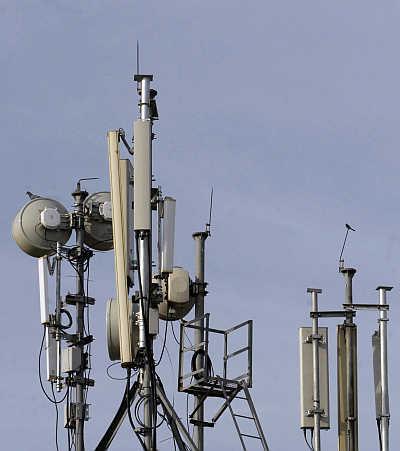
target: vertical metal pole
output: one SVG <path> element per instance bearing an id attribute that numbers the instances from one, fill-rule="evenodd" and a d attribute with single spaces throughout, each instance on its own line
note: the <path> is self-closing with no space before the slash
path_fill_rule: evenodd
<path id="1" fill-rule="evenodd" d="M 61 313 L 61 259 L 62 261 L 61 254 L 61 246 L 60 242 L 57 242 L 56 261 L 56 319 L 57 325 L 60 321 Z"/>
<path id="2" fill-rule="evenodd" d="M 162 219 L 164 208 L 164 206 L 161 193 L 161 188 L 162 187 L 158 186 L 158 191 L 157 214 L 157 246 L 158 268 L 158 273 L 161 277 L 162 267 Z M 161 285 L 161 279 L 160 277 L 159 282 Z"/>
<path id="3" fill-rule="evenodd" d="M 226 331 L 224 333 L 224 352 L 223 371 L 223 378 L 226 379 L 227 379 L 227 365 L 228 361 L 227 357 L 228 353 L 228 335 Z"/>
<path id="4" fill-rule="evenodd" d="M 249 348 L 248 355 L 248 381 L 247 385 L 250 389 L 252 386 L 252 370 L 253 350 L 253 320 L 249 320 L 248 327 L 248 344 Z"/>
<path id="5" fill-rule="evenodd" d="M 55 334 L 56 344 L 57 374 L 56 377 L 56 389 L 59 393 L 62 389 L 61 364 L 61 335 L 60 331 L 61 313 L 61 246 L 59 242 L 57 242 L 56 265 L 56 316 L 55 318 L 56 330 Z"/>
<path id="6" fill-rule="evenodd" d="M 314 451 L 321 451 L 320 434 L 320 422 L 321 418 L 320 399 L 319 361 L 319 348 L 320 338 L 318 324 L 318 316 L 316 315 L 318 312 L 318 294 L 322 293 L 322 289 L 308 288 L 306 292 L 311 293 L 312 313 L 316 314 L 312 318 L 312 339 L 313 361 L 313 405 L 314 427 Z"/>
<path id="7" fill-rule="evenodd" d="M 140 282 L 142 289 L 143 302 L 139 303 L 145 308 L 141 312 L 142 318 L 148 323 L 145 327 L 149 328 L 149 319 L 148 315 L 150 311 L 150 284 L 151 276 L 150 269 L 151 255 L 149 251 L 149 244 L 151 240 L 150 232 L 144 231 L 139 234 L 138 246 L 139 260 L 138 264 L 140 268 Z M 156 444 L 152 443 L 153 417 L 153 409 L 157 408 L 153 405 L 151 383 L 151 372 L 147 361 L 144 368 L 141 369 L 142 381 L 142 394 L 145 398 L 144 405 L 144 422 L 145 426 L 144 441 L 148 450 L 156 450 Z M 145 340 L 147 343 L 147 360 L 153 358 L 153 338 L 150 334 Z"/>
<path id="8" fill-rule="evenodd" d="M 381 415 L 380 422 L 382 446 L 382 451 L 389 451 L 389 421 L 390 417 L 389 406 L 388 381 L 388 369 L 387 346 L 387 330 L 388 314 L 385 308 L 387 305 L 386 296 L 386 292 L 391 290 L 392 287 L 379 286 L 377 289 L 379 292 L 379 303 L 383 308 L 380 309 L 379 320 L 380 350 L 380 363 L 381 385 Z"/>
<path id="9" fill-rule="evenodd" d="M 84 435 L 85 407 L 85 399 L 84 395 L 85 389 L 85 371 L 83 351 L 84 345 L 81 340 L 84 338 L 84 310 L 85 306 L 84 291 L 84 263 L 82 257 L 84 242 L 84 226 L 83 203 L 88 194 L 86 191 L 81 191 L 80 182 L 78 182 L 76 190 L 72 194 L 75 200 L 74 209 L 76 221 L 75 227 L 76 231 L 76 243 L 78 260 L 77 265 L 76 293 L 77 297 L 76 308 L 76 333 L 80 343 L 77 346 L 79 350 L 81 364 L 76 374 L 76 384 L 75 391 L 76 395 L 75 412 L 75 445 L 76 451 L 84 451 Z"/>
<path id="10" fill-rule="evenodd" d="M 142 291 L 142 299 L 140 303 L 140 313 L 141 321 L 146 321 L 145 330 L 149 331 L 149 318 L 151 306 L 150 293 L 152 259 L 151 255 L 152 243 L 152 238 L 151 231 L 152 227 L 151 212 L 151 182 L 152 176 L 151 159 L 151 127 L 152 121 L 150 111 L 150 83 L 152 79 L 152 75 L 135 75 L 134 79 L 139 83 L 140 89 L 140 100 L 139 104 L 140 116 L 141 121 L 150 123 L 149 136 L 145 136 L 144 146 L 150 146 L 142 149 L 144 154 L 148 157 L 146 169 L 150 172 L 142 175 L 143 179 L 147 185 L 148 191 L 142 190 L 137 184 L 141 182 L 135 178 L 135 209 L 136 207 L 136 200 L 140 201 L 140 213 L 143 217 L 139 219 L 138 209 L 136 209 L 135 226 L 135 232 L 138 239 L 138 262 L 140 279 L 139 283 Z M 153 359 L 153 336 L 149 334 L 145 337 L 147 360 L 144 367 L 140 370 L 142 386 L 142 395 L 145 399 L 144 404 L 144 423 L 145 427 L 144 436 L 144 442 L 147 450 L 156 451 L 155 426 L 153 419 L 156 407 L 153 403 L 152 394 L 152 381 L 153 377 L 150 365 L 148 360 Z M 137 163 L 134 166 L 137 171 Z M 135 144 L 136 138 L 140 138 L 135 136 Z"/>
<path id="11" fill-rule="evenodd" d="M 203 317 L 204 313 L 204 300 L 205 290 L 204 284 L 205 262 L 205 241 L 209 235 L 208 232 L 195 232 L 193 236 L 196 248 L 195 253 L 195 279 L 198 289 L 195 304 L 195 318 Z M 204 451 L 204 430 L 203 425 L 199 424 L 194 426 L 194 434 L 193 439 L 199 451 Z M 203 318 L 195 324 L 200 328 L 195 330 L 195 346 L 200 345 L 204 340 L 204 318 Z M 195 421 L 204 422 L 204 406 L 201 402 L 201 396 L 195 396 L 195 409 L 199 408 L 195 414 Z M 205 367 L 201 358 L 201 367 Z"/>
<path id="12" fill-rule="evenodd" d="M 346 449 L 348 451 L 358 451 L 358 427 L 357 378 L 357 356 L 356 333 L 356 326 L 353 322 L 353 317 L 349 314 L 344 323 L 345 329 L 345 348 L 346 356 L 345 360 L 346 388 Z M 350 305 L 353 303 L 352 286 L 352 280 L 356 272 L 355 268 L 343 268 L 339 271 L 343 274 L 345 282 L 345 303 Z"/>
<path id="13" fill-rule="evenodd" d="M 140 90 L 141 88 L 140 96 L 141 96 L 139 105 L 140 111 L 140 116 L 141 120 L 150 120 L 150 83 L 152 79 L 152 76 L 139 75 L 136 77 L 140 77 Z"/>

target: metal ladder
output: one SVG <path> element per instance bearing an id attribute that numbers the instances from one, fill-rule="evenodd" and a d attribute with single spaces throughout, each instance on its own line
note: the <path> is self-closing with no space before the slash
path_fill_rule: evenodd
<path id="1" fill-rule="evenodd" d="M 266 441 L 260 421 L 257 414 L 247 385 L 245 381 L 241 381 L 237 383 L 238 385 L 236 389 L 230 394 L 227 393 L 222 379 L 220 381 L 220 386 L 225 399 L 225 402 L 211 421 L 215 422 L 221 416 L 224 411 L 228 408 L 230 412 L 240 439 L 241 444 L 244 451 L 248 451 L 244 439 L 245 437 L 259 440 L 264 450 L 265 451 L 270 451 Z M 245 415 L 234 412 L 233 408 L 231 404 L 235 398 L 244 400 L 246 401 L 250 411 L 250 415 Z M 239 425 L 238 417 L 246 420 L 253 421 L 256 427 L 257 435 L 254 435 L 241 432 Z M 243 391 L 244 396 L 238 396 L 238 394 Z"/>

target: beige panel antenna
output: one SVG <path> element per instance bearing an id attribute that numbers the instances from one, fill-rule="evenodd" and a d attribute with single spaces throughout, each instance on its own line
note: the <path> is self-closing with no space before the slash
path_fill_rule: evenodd
<path id="1" fill-rule="evenodd" d="M 124 202 L 120 182 L 120 164 L 118 138 L 119 134 L 118 130 L 108 131 L 108 142 L 109 162 L 111 191 L 113 235 L 114 246 L 115 266 L 117 297 L 119 309 L 119 326 L 120 348 L 121 366 L 128 366 L 132 363 L 131 332 L 130 310 L 129 305 L 127 281 L 128 270 L 127 265 L 127 253 L 126 238 L 127 234 L 126 227 L 126 213 L 123 208 Z"/>

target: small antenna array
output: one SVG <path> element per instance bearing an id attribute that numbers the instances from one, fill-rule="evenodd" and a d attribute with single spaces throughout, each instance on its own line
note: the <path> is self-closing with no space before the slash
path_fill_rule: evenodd
<path id="1" fill-rule="evenodd" d="M 330 429 L 329 399 L 328 327 L 319 327 L 319 319 L 344 318 L 344 323 L 337 326 L 337 367 L 338 431 L 338 451 L 358 451 L 358 427 L 359 417 L 358 406 L 357 325 L 354 320 L 359 310 L 379 311 L 379 330 L 373 333 L 372 338 L 376 412 L 380 450 L 389 451 L 389 408 L 387 342 L 388 305 L 386 299 L 387 294 L 393 287 L 378 286 L 379 303 L 354 303 L 353 298 L 353 278 L 356 273 L 356 269 L 344 266 L 343 254 L 349 232 L 356 230 L 346 223 L 346 233 L 339 259 L 339 270 L 344 278 L 345 292 L 343 309 L 335 311 L 320 311 L 318 305 L 318 295 L 322 293 L 322 289 L 308 288 L 307 292 L 311 294 L 311 311 L 312 327 L 301 327 L 299 336 L 300 352 L 301 426 L 309 449 L 321 451 L 321 429 Z M 307 431 L 311 432 L 311 446 L 307 439 Z"/>

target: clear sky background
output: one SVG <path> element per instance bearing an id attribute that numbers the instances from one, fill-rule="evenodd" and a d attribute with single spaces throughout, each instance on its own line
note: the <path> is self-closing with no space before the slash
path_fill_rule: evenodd
<path id="1" fill-rule="evenodd" d="M 383 284 L 396 286 L 390 296 L 390 327 L 391 449 L 400 448 L 399 331 L 399 167 L 399 82 L 400 2 L 363 0 L 326 2 L 282 0 L 262 1 L 89 1 L 0 1 L 1 191 L 4 197 L 0 225 L 2 247 L 0 261 L 2 278 L 0 426 L 3 450 L 54 450 L 54 409 L 41 394 L 36 372 L 42 330 L 40 326 L 36 260 L 22 253 L 11 239 L 11 223 L 19 208 L 26 202 L 25 190 L 56 198 L 71 208 L 71 193 L 79 177 L 101 177 L 84 185 L 91 192 L 109 189 L 106 130 L 123 127 L 131 137 L 133 120 L 137 115 L 136 87 L 134 83 L 136 39 L 141 41 L 141 71 L 154 74 L 160 119 L 155 128 L 154 173 L 164 192 L 177 198 L 176 262 L 193 272 L 194 248 L 191 233 L 202 229 L 207 219 L 210 188 L 215 192 L 212 236 L 207 242 L 206 275 L 210 293 L 205 303 L 214 327 L 225 328 L 249 318 L 254 319 L 254 399 L 272 451 L 306 450 L 299 426 L 298 326 L 310 325 L 307 286 L 322 288 L 321 309 L 338 309 L 343 301 L 343 281 L 336 268 L 346 222 L 356 227 L 345 253 L 346 263 L 359 269 L 354 281 L 355 302 L 378 302 L 376 287 Z M 86 424 L 88 451 L 94 448 L 113 415 L 123 393 L 123 384 L 106 377 L 105 302 L 115 293 L 112 253 L 95 255 L 92 265 L 91 294 L 98 300 L 91 313 L 91 328 L 95 336 L 93 370 L 96 386 L 89 392 L 92 419 Z M 362 312 L 356 317 L 359 325 L 359 411 L 360 451 L 378 450 L 373 393 L 371 334 L 377 326 L 375 313 Z M 332 429 L 322 434 L 323 450 L 337 448 L 335 327 L 336 320 L 320 321 L 330 328 L 331 403 Z M 229 416 L 213 430 L 206 430 L 206 449 L 225 451 L 241 449 Z M 177 351 L 170 338 L 168 347 L 174 367 L 165 358 L 160 372 L 182 418 L 186 418 L 186 396 L 176 393 Z M 139 449 L 130 429 L 124 426 L 116 438 L 112 450 Z M 67 267 L 63 284 L 64 292 L 74 284 Z M 65 432 L 60 426 L 60 449 L 65 449 Z M 159 449 L 172 449 L 168 440 Z"/>

